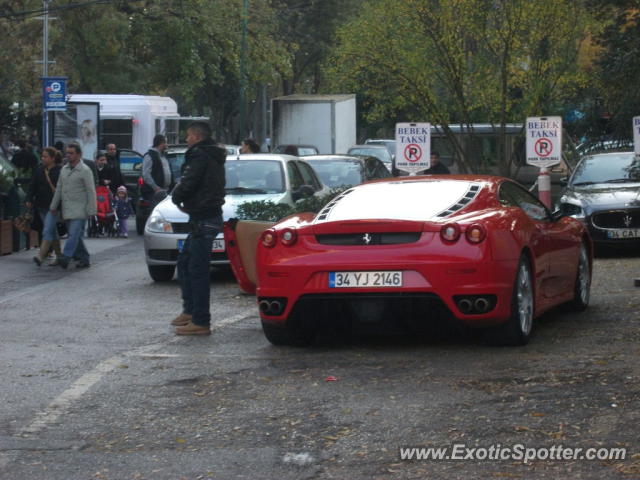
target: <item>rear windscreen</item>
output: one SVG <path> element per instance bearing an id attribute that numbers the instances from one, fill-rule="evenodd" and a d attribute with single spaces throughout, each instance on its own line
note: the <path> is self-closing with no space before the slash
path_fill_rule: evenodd
<path id="1" fill-rule="evenodd" d="M 336 202 L 329 204 L 316 218 L 316 223 L 320 222 L 362 219 L 389 219 L 423 221 L 444 217 L 465 206 L 473 200 L 481 188 L 481 183 L 456 180 L 431 180 L 364 184 L 349 190 L 337 198 Z"/>

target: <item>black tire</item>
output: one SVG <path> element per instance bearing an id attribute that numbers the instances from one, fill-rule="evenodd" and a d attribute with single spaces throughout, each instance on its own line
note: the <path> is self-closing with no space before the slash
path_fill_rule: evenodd
<path id="1" fill-rule="evenodd" d="M 584 311 L 588 306 L 590 297 L 591 275 L 591 267 L 588 249 L 584 241 L 582 242 L 578 262 L 576 278 L 574 286 L 574 297 L 572 301 L 568 302 L 567 306 L 570 311 L 579 312 Z"/>
<path id="2" fill-rule="evenodd" d="M 167 282 L 172 280 L 175 272 L 175 266 L 171 265 L 148 265 L 148 270 L 151 277 L 154 281 L 159 282 Z"/>
<path id="3" fill-rule="evenodd" d="M 138 235 L 143 235 L 144 233 L 144 229 L 146 221 L 140 215 L 136 215 L 136 231 Z"/>
<path id="4" fill-rule="evenodd" d="M 485 338 L 490 344 L 500 346 L 519 346 L 526 345 L 529 341 L 532 328 L 534 311 L 534 294 L 530 262 L 524 254 L 520 259 L 516 273 L 511 302 L 511 314 L 509 319 L 503 324 L 487 330 Z"/>
<path id="5" fill-rule="evenodd" d="M 262 327 L 265 336 L 270 343 L 277 346 L 296 346 L 301 347 L 310 345 L 313 341 L 315 339 L 312 331 L 300 329 L 292 329 L 286 326 L 276 326 L 267 322 L 262 321 Z"/>

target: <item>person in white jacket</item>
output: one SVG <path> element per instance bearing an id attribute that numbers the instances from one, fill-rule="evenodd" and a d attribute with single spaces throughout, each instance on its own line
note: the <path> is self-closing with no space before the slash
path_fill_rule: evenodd
<path id="1" fill-rule="evenodd" d="M 72 143 L 67 146 L 66 150 L 67 164 L 62 168 L 54 196 L 50 207 L 51 213 L 56 214 L 61 204 L 62 216 L 66 224 L 68 234 L 68 238 L 64 246 L 62 254 L 58 262 L 61 267 L 66 269 L 73 258 L 77 260 L 76 268 L 85 268 L 90 266 L 90 257 L 82 239 L 87 219 L 91 216 L 95 215 L 97 210 L 95 185 L 92 171 L 82 160 L 82 151 L 80 145 Z"/>

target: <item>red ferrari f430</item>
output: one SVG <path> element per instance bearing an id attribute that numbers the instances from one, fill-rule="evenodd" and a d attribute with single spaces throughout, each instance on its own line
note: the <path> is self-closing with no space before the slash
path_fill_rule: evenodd
<path id="1" fill-rule="evenodd" d="M 506 345 L 523 345 L 529 341 L 534 319 L 553 307 L 564 304 L 577 311 L 586 309 L 589 301 L 592 265 L 592 242 L 583 224 L 568 216 L 554 215 L 526 189 L 509 179 L 491 176 L 451 175 L 442 176 L 405 177 L 362 184 L 344 191 L 317 213 L 304 213 L 289 217 L 256 235 L 255 265 L 244 265 L 236 241 L 237 231 L 228 226 L 224 234 L 230 246 L 230 259 L 239 282 L 247 291 L 255 288 L 263 329 L 268 340 L 275 344 L 303 345 L 313 341 L 316 328 L 325 323 L 375 322 L 428 323 L 436 316 L 446 316 L 467 326 L 484 328 L 495 343 Z"/>

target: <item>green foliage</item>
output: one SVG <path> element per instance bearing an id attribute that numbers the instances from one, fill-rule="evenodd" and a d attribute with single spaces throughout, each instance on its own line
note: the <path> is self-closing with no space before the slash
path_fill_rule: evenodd
<path id="1" fill-rule="evenodd" d="M 584 82 L 584 74 L 578 67 L 579 44 L 587 37 L 591 23 L 582 1 L 564 0 L 496 0 L 435 0 L 428 2 L 417 0 L 398 2 L 391 0 L 369 0 L 359 15 L 338 29 L 338 44 L 328 65 L 329 90 L 355 92 L 362 96 L 367 121 L 426 121 L 442 125 L 453 147 L 461 171 L 481 171 L 488 167 L 474 161 L 462 142 L 449 131 L 448 124 L 491 123 L 497 127 L 512 122 L 522 123 L 527 115 L 558 114 L 567 91 Z M 499 145 L 498 158 L 503 175 L 510 171 L 504 136 Z"/>
<path id="2" fill-rule="evenodd" d="M 297 213 L 310 212 L 317 213 L 328 203 L 339 194 L 351 187 L 340 187 L 331 189 L 329 193 L 323 196 L 312 196 L 299 200 L 293 207 L 286 204 L 276 204 L 270 201 L 255 201 L 243 203 L 237 208 L 236 215 L 240 220 L 255 220 L 276 222 L 290 215 Z"/>
<path id="3" fill-rule="evenodd" d="M 237 217 L 242 220 L 254 220 L 275 222 L 293 213 L 293 207 L 286 204 L 276 204 L 270 201 L 252 201 L 250 202 L 246 202 L 238 206 L 236 213 Z"/>

